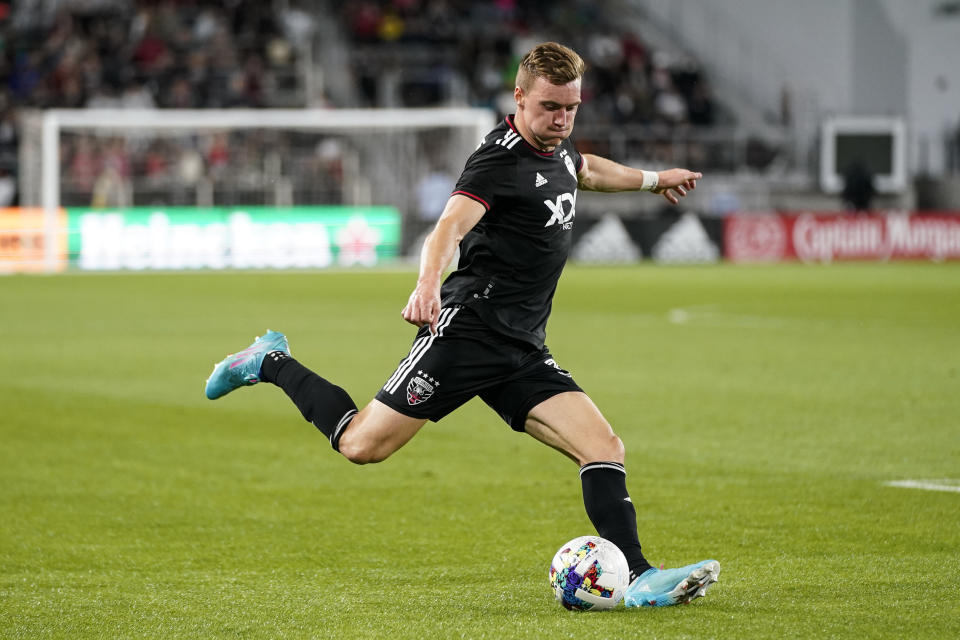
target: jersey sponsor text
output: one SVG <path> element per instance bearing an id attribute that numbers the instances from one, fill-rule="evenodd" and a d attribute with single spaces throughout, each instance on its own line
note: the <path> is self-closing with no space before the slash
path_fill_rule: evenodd
<path id="1" fill-rule="evenodd" d="M 558 195 L 555 201 L 547 200 L 542 201 L 547 207 L 551 214 L 549 219 L 543 227 L 548 227 L 557 224 L 568 230 L 572 228 L 575 215 L 576 195 L 576 190 L 572 193 L 565 193 Z M 564 210 L 564 202 L 570 202 L 569 212 Z"/>

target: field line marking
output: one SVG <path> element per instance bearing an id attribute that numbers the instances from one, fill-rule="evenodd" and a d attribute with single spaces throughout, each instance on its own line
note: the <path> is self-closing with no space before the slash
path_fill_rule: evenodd
<path id="1" fill-rule="evenodd" d="M 958 482 L 954 480 L 945 479 L 941 480 L 917 480 L 909 479 L 898 481 L 889 481 L 884 483 L 885 486 L 933 491 L 953 492 L 960 493 L 960 484 L 940 484 L 946 482 Z"/>
<path id="2" fill-rule="evenodd" d="M 707 326 L 741 328 L 781 328 L 794 326 L 800 323 L 811 324 L 803 319 L 794 317 L 745 315 L 726 312 L 721 310 L 719 305 L 713 304 L 673 308 L 667 312 L 666 317 L 671 324 L 684 325 L 693 323 Z"/>

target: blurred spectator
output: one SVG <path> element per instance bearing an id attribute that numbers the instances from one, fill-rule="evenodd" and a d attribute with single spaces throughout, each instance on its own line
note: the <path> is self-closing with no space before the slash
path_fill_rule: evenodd
<path id="1" fill-rule="evenodd" d="M 169 151 L 168 144 L 162 140 L 154 140 L 149 146 L 143 157 L 142 163 L 143 165 L 138 174 L 143 176 L 144 180 L 152 186 L 156 186 L 164 184 L 169 179 Z"/>
<path id="2" fill-rule="evenodd" d="M 172 53 L 166 41 L 161 37 L 159 28 L 150 13 L 142 11 L 130 32 L 144 30 L 143 34 L 139 41 L 135 44 L 132 58 L 141 77 L 161 75 L 172 63 Z"/>
<path id="3" fill-rule="evenodd" d="M 709 87 L 705 79 L 700 79 L 693 84 L 691 94 L 688 101 L 688 110 L 690 123 L 694 125 L 703 126 L 710 126 L 715 124 L 716 118 L 714 102 L 711 96 Z"/>
<path id="4" fill-rule="evenodd" d="M 228 74 L 226 87 L 220 100 L 219 106 L 223 108 L 243 107 L 247 107 L 251 106 L 247 93 L 247 85 L 246 78 L 242 71 L 237 70 Z"/>
<path id="5" fill-rule="evenodd" d="M 108 142 L 101 159 L 101 169 L 92 187 L 91 207 L 98 208 L 104 208 L 125 207 L 131 204 L 129 179 L 130 171 L 130 159 L 124 147 L 124 141 L 120 139 L 115 139 Z"/>
<path id="6" fill-rule="evenodd" d="M 19 51 L 15 55 L 12 72 L 8 83 L 12 96 L 17 103 L 38 104 L 39 102 L 36 92 L 42 81 L 43 75 L 41 71 L 42 67 L 42 52 L 37 50 L 31 51 Z"/>
<path id="7" fill-rule="evenodd" d="M 66 108 L 83 108 L 85 103 L 85 96 L 81 80 L 81 76 L 77 73 L 73 73 L 63 78 L 59 90 L 59 106 Z"/>
<path id="8" fill-rule="evenodd" d="M 0 104 L 0 165 L 12 167 L 16 164 L 17 160 L 18 131 L 13 109 L 7 108 L 2 104 Z"/>
<path id="9" fill-rule="evenodd" d="M 246 58 L 243 71 L 244 77 L 244 95 L 248 106 L 258 108 L 266 106 L 266 98 L 265 94 L 266 90 L 265 81 L 266 72 L 263 60 L 259 55 L 253 54 Z"/>
<path id="10" fill-rule="evenodd" d="M 104 109 L 119 108 L 121 105 L 121 100 L 115 87 L 109 84 L 103 84 L 96 89 L 86 102 L 86 108 L 95 109 Z"/>
<path id="11" fill-rule="evenodd" d="M 688 121 L 688 116 L 687 105 L 682 96 L 673 86 L 672 82 L 667 74 L 662 75 L 663 80 L 660 84 L 654 99 L 654 103 L 655 113 L 658 119 L 668 124 L 682 124 Z"/>
<path id="12" fill-rule="evenodd" d="M 117 172 L 120 177 L 124 179 L 129 178 L 131 171 L 131 159 L 126 147 L 126 141 L 122 138 L 114 138 L 107 141 L 101 157 L 101 163 L 104 168 L 109 168 Z"/>
<path id="13" fill-rule="evenodd" d="M 170 108 L 183 109 L 189 109 L 194 108 L 198 105 L 197 96 L 188 79 L 183 76 L 178 76 L 173 78 L 165 94 L 165 99 L 161 106 Z"/>
<path id="14" fill-rule="evenodd" d="M 354 40 L 361 43 L 375 41 L 378 35 L 381 18 L 380 9 L 377 2 L 362 1 L 354 3 L 347 3 L 345 7 L 345 18 L 352 36 Z"/>
<path id="15" fill-rule="evenodd" d="M 15 178 L 7 167 L 0 165 L 0 207 L 7 207 L 14 206 L 16 202 L 17 187 Z"/>
<path id="16" fill-rule="evenodd" d="M 865 212 L 869 211 L 876 192 L 874 184 L 873 176 L 863 161 L 858 159 L 850 163 L 844 170 L 844 186 L 842 192 L 842 197 L 844 204 L 848 209 L 858 212 Z"/>
<path id="17" fill-rule="evenodd" d="M 100 160 L 93 138 L 82 134 L 75 141 L 67 163 L 67 183 L 72 191 L 86 193 L 90 193 L 100 169 Z"/>
<path id="18" fill-rule="evenodd" d="M 129 206 L 130 202 L 129 193 L 129 186 L 115 167 L 107 165 L 98 177 L 94 184 L 90 206 L 94 208 L 119 208 Z"/>
<path id="19" fill-rule="evenodd" d="M 145 85 L 131 80 L 124 89 L 119 99 L 119 107 L 126 109 L 151 109 L 157 107 L 152 94 Z"/>
<path id="20" fill-rule="evenodd" d="M 208 137 L 206 143 L 206 163 L 212 177 L 219 177 L 226 173 L 230 160 L 230 155 L 228 137 L 226 133 L 221 132 Z"/>
<path id="21" fill-rule="evenodd" d="M 199 183 L 203 177 L 204 171 L 204 162 L 200 153 L 193 147 L 181 148 L 177 162 L 176 173 L 175 177 L 178 184 L 192 187 Z"/>
<path id="22" fill-rule="evenodd" d="M 174 76 L 173 83 L 182 78 L 186 83 L 185 90 L 190 93 L 189 100 L 181 96 L 176 102 L 191 107 L 197 107 L 207 104 L 209 94 L 208 85 L 210 77 L 209 56 L 208 52 L 202 48 L 189 51 L 186 57 L 186 66 L 180 75 Z"/>
<path id="23" fill-rule="evenodd" d="M 294 7 L 286 6 L 281 13 L 280 18 L 280 25 L 286 41 L 297 47 L 303 47 L 308 46 L 316 28 L 316 22 L 311 14 L 304 10 Z M 284 39 L 278 38 L 276 40 L 284 41 Z"/>

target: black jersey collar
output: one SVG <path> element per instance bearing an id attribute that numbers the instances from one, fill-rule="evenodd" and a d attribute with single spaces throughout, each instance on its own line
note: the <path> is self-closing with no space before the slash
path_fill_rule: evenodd
<path id="1" fill-rule="evenodd" d="M 556 151 L 560 147 L 560 143 L 550 152 L 543 151 L 531 144 L 521 135 L 514 123 L 514 114 L 510 114 L 505 117 L 506 124 L 518 135 L 519 135 L 524 144 L 531 150 L 539 155 L 546 157 L 552 157 Z"/>

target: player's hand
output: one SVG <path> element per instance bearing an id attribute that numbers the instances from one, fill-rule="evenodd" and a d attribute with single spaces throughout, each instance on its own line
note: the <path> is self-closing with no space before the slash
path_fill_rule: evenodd
<path id="1" fill-rule="evenodd" d="M 696 188 L 696 181 L 702 177 L 701 173 L 679 168 L 675 168 L 658 172 L 658 186 L 652 190 L 654 193 L 663 195 L 671 204 L 677 204 L 680 197 L 686 196 L 687 192 Z"/>
<path id="2" fill-rule="evenodd" d="M 441 307 L 440 290 L 439 283 L 434 285 L 418 282 L 417 286 L 411 294 L 408 301 L 401 314 L 404 320 L 418 327 L 429 325 L 431 333 L 436 333 L 437 325 Z"/>

